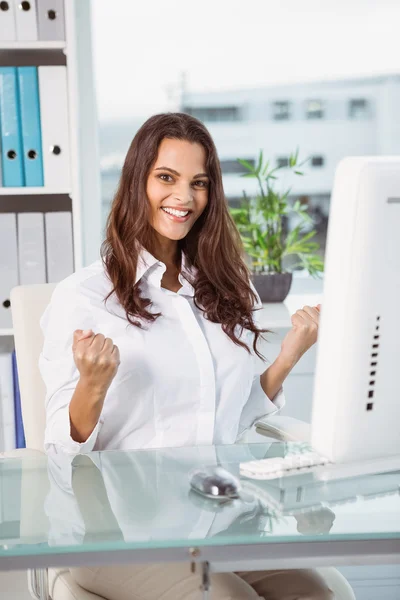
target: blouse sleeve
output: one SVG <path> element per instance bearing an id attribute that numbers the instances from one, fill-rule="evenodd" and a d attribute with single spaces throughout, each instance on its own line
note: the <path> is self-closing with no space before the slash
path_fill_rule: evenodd
<path id="1" fill-rule="evenodd" d="M 79 372 L 74 362 L 72 349 L 73 333 L 76 329 L 94 329 L 95 325 L 91 313 L 89 299 L 79 293 L 76 282 L 72 287 L 64 282 L 58 285 L 53 293 L 50 303 L 42 316 L 40 324 L 44 337 L 44 344 L 39 359 L 39 369 L 46 388 L 45 406 L 46 410 L 45 452 L 63 452 L 69 454 L 89 453 L 94 447 L 101 424 L 101 418 L 87 440 L 83 443 L 79 443 L 73 440 L 70 433 L 69 405 L 79 379 Z"/>
<path id="2" fill-rule="evenodd" d="M 266 343 L 261 352 L 266 356 L 268 363 L 265 362 L 256 355 L 252 348 L 253 356 L 253 375 L 252 382 L 248 399 L 242 411 L 239 428 L 239 436 L 247 429 L 251 428 L 256 421 L 261 418 L 276 413 L 284 406 L 285 402 L 283 387 L 280 388 L 274 398 L 269 398 L 265 393 L 261 385 L 260 376 L 267 369 L 270 362 L 267 353 L 268 347 Z M 258 297 L 253 309 L 253 315 L 254 321 L 257 325 L 261 326 L 260 312 L 263 307 L 261 300 L 252 282 L 250 282 L 251 287 Z"/>

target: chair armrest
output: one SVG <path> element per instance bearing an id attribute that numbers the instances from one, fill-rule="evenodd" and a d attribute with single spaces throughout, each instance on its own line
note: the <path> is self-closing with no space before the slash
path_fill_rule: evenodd
<path id="1" fill-rule="evenodd" d="M 258 420 L 255 424 L 255 429 L 258 434 L 278 440 L 287 441 L 292 441 L 309 442 L 311 438 L 311 426 L 307 423 L 291 417 L 277 415 L 279 416 L 267 416 Z"/>
<path id="2" fill-rule="evenodd" d="M 351 586 L 347 580 L 336 568 L 332 567 L 323 567 L 321 568 L 316 568 L 317 573 L 322 577 L 329 588 L 333 593 L 333 597 L 342 600 L 357 600 L 353 590 Z"/>

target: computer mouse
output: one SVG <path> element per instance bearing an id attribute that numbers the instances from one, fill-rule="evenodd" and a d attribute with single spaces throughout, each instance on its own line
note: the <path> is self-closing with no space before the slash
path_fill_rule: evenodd
<path id="1" fill-rule="evenodd" d="M 235 502 L 239 501 L 235 499 L 218 497 L 210 499 L 209 497 L 203 495 L 196 491 L 192 488 L 189 488 L 188 494 L 188 498 L 191 504 L 198 508 L 202 511 L 210 512 L 214 514 L 219 513 L 225 511 L 227 507 L 232 505 L 232 502 Z"/>
<path id="2" fill-rule="evenodd" d="M 190 474 L 190 484 L 192 489 L 199 494 L 203 496 L 211 499 L 224 501 L 234 499 L 238 499 L 241 488 L 239 480 L 233 475 L 222 467 L 216 466 L 198 468 Z"/>

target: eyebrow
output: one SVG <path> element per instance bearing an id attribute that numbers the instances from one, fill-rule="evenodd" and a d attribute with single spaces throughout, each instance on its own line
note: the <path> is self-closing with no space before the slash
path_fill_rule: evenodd
<path id="1" fill-rule="evenodd" d="M 171 168 L 162 166 L 155 169 L 156 170 L 163 170 L 168 171 L 179 177 L 180 175 L 181 174 Z M 205 173 L 200 173 L 196 175 L 192 178 L 195 179 L 201 177 L 207 177 L 209 176 Z"/>

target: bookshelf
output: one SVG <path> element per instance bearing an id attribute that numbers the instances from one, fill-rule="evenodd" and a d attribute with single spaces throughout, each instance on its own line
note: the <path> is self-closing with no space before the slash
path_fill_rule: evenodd
<path id="1" fill-rule="evenodd" d="M 56 188 L 55 189 L 43 187 L 0 187 L 0 196 L 14 196 L 39 195 L 46 194 L 44 195 L 70 194 L 72 190 L 68 189 Z"/>
<path id="2" fill-rule="evenodd" d="M 23 41 L 20 42 L 16 41 L 0 41 L 0 50 L 36 50 L 41 49 L 45 50 L 58 49 L 66 49 L 66 42 L 36 41 L 29 42 Z M 69 0 L 64 0 L 67 2 Z"/>
<path id="3" fill-rule="evenodd" d="M 0 337 L 9 337 L 13 336 L 13 330 L 11 328 L 7 329 L 3 329 L 5 328 L 1 329 L 0 330 Z"/>
<path id="4" fill-rule="evenodd" d="M 64 0 L 65 24 L 65 41 L 0 41 L 0 66 L 24 66 L 65 65 L 67 70 L 68 132 L 70 152 L 70 181 L 68 186 L 53 187 L 0 187 L 0 212 L 23 212 L 29 210 L 33 212 L 45 212 L 61 210 L 68 210 L 72 214 L 74 257 L 74 268 L 77 269 L 98 259 L 101 240 L 101 203 L 97 117 L 92 52 L 91 19 L 91 0 Z M 9 342 L 13 334 L 11 328 L 0 328 L 0 352 L 9 347 Z"/>

